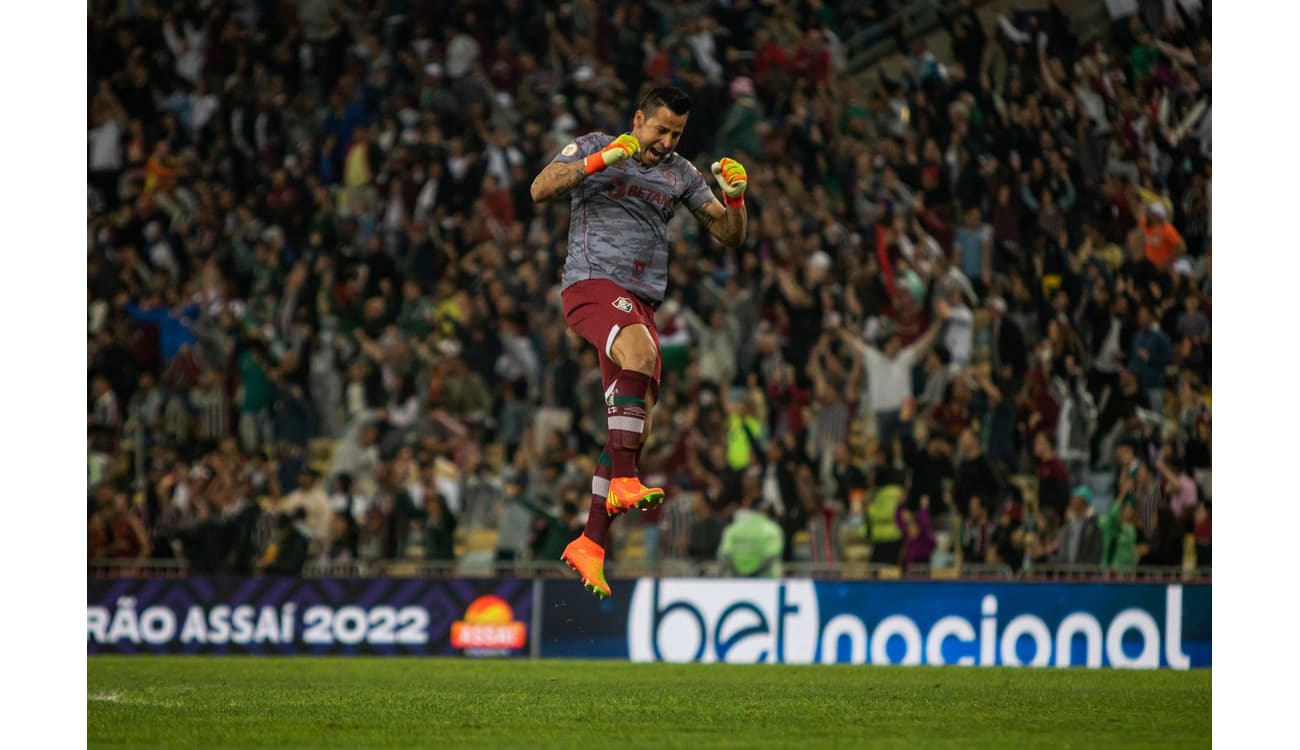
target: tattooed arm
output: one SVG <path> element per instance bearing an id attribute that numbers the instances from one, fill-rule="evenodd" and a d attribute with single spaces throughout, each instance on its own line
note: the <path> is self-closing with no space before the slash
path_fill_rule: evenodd
<path id="1" fill-rule="evenodd" d="M 726 209 L 716 198 L 693 211 L 694 215 L 710 233 L 714 237 L 725 246 L 729 248 L 739 247 L 745 240 L 747 228 L 747 214 L 744 205 Z"/>
<path id="2" fill-rule="evenodd" d="M 587 174 L 583 161 L 574 162 L 552 162 L 539 173 L 531 185 L 531 195 L 535 203 L 543 203 L 557 196 L 566 194 L 585 179 Z"/>

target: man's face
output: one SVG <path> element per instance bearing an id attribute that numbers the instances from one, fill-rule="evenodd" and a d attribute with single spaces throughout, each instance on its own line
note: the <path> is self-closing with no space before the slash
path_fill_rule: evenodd
<path id="1" fill-rule="evenodd" d="M 1087 501 L 1082 497 L 1076 495 L 1071 498 L 1069 508 L 1071 516 L 1077 518 L 1081 518 L 1086 515 L 1088 506 Z"/>
<path id="2" fill-rule="evenodd" d="M 634 117 L 632 134 L 640 140 L 641 150 L 636 157 L 646 166 L 655 166 L 674 151 L 686 125 L 688 115 L 677 115 L 667 107 L 662 106 L 649 115 L 638 109 Z"/>

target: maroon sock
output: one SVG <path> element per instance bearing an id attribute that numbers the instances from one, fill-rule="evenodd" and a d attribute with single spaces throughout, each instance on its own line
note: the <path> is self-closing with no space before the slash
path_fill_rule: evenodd
<path id="1" fill-rule="evenodd" d="M 611 472 L 611 460 L 608 444 L 599 457 L 595 468 L 592 485 L 591 503 L 584 533 L 590 539 L 603 547 L 607 546 L 608 535 L 613 519 L 607 512 L 605 504 L 607 497 Z"/>
<path id="2" fill-rule="evenodd" d="M 646 413 L 646 396 L 651 380 L 649 376 L 639 372 L 623 369 L 615 379 L 614 386 L 607 407 L 609 434 L 609 451 L 612 461 L 613 477 L 636 477 L 636 456 L 640 446 Z"/>

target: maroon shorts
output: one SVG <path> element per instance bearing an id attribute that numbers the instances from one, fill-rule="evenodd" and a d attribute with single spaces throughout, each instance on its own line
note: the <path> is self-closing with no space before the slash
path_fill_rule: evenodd
<path id="1" fill-rule="evenodd" d="M 612 361 L 609 352 L 620 329 L 640 323 L 646 326 L 658 351 L 659 339 L 653 308 L 612 281 L 604 279 L 591 279 L 573 284 L 561 293 L 565 319 L 570 328 L 597 349 L 604 389 L 608 391 L 621 368 Z M 651 388 L 657 400 L 661 370 L 661 358 L 657 356 L 652 377 Z"/>

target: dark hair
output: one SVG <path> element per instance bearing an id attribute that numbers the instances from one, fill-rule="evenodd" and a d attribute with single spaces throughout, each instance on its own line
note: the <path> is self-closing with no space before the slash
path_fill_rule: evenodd
<path id="1" fill-rule="evenodd" d="M 656 110 L 661 107 L 666 107 L 677 115 L 685 115 L 689 113 L 692 105 L 690 97 L 679 88 L 671 86 L 651 88 L 642 98 L 637 108 L 648 116 L 653 115 Z"/>

